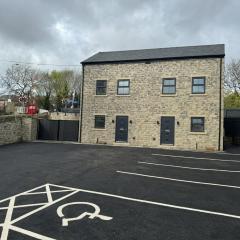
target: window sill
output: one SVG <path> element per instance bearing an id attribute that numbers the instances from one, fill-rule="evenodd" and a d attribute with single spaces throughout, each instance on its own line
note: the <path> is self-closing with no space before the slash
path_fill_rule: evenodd
<path id="1" fill-rule="evenodd" d="M 159 96 L 164 97 L 176 97 L 178 95 L 176 94 L 162 94 Z"/>
<path id="2" fill-rule="evenodd" d="M 189 134 L 194 135 L 207 135 L 207 132 L 189 132 Z"/>
<path id="3" fill-rule="evenodd" d="M 94 97 L 107 97 L 109 95 L 94 95 Z"/>
<path id="4" fill-rule="evenodd" d="M 119 94 L 115 95 L 115 96 L 120 97 L 130 97 L 132 95 L 117 95 Z"/>
<path id="5" fill-rule="evenodd" d="M 201 93 L 197 94 L 198 93 L 194 94 L 193 93 L 189 95 L 192 96 L 207 96 L 209 95 L 205 93 Z"/>
<path id="6" fill-rule="evenodd" d="M 103 128 L 93 128 L 93 130 L 100 131 L 106 131 L 106 128 L 102 129 Z"/>

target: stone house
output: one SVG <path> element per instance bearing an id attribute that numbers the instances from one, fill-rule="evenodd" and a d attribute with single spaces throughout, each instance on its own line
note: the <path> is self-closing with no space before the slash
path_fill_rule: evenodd
<path id="1" fill-rule="evenodd" d="M 80 117 L 80 143 L 103 143 L 113 145 L 150 147 L 173 149 L 206 150 L 223 150 L 223 93 L 225 48 L 223 44 L 212 45 L 194 46 L 152 49 L 106 52 L 100 52 L 82 62 L 83 73 L 82 102 Z"/>

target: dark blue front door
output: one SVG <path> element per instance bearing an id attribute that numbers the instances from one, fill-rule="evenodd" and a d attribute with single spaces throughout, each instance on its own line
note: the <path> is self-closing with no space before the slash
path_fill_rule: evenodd
<path id="1" fill-rule="evenodd" d="M 160 140 L 160 144 L 174 144 L 174 140 L 175 122 L 175 118 L 173 117 L 161 117 L 161 127 Z"/>
<path id="2" fill-rule="evenodd" d="M 118 142 L 128 142 L 128 116 L 117 116 L 116 119 L 116 124 L 115 141 Z"/>

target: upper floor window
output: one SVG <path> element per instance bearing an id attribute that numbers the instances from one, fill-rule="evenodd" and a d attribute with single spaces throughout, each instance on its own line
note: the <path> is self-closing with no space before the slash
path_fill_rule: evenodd
<path id="1" fill-rule="evenodd" d="M 120 95 L 129 95 L 130 91 L 130 81 L 128 80 L 118 80 L 117 94 Z"/>
<path id="2" fill-rule="evenodd" d="M 204 132 L 204 117 L 191 117 L 191 132 Z"/>
<path id="3" fill-rule="evenodd" d="M 174 78 L 170 79 L 163 79 L 162 82 L 162 93 L 165 94 L 175 94 L 176 92 L 176 79 Z"/>
<path id="4" fill-rule="evenodd" d="M 107 85 L 107 80 L 97 80 L 96 83 L 96 95 L 106 95 Z"/>
<path id="5" fill-rule="evenodd" d="M 95 126 L 93 127 L 100 129 L 105 129 L 105 115 L 95 115 Z"/>
<path id="6" fill-rule="evenodd" d="M 204 94 L 205 92 L 205 79 L 206 81 L 205 77 L 193 77 L 192 80 L 192 93 L 195 94 Z"/>

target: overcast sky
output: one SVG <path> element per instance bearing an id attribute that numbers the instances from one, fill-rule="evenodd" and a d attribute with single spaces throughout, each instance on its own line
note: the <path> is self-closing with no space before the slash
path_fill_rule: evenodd
<path id="1" fill-rule="evenodd" d="M 240 10 L 240 0 L 235 0 L 110 0 L 0 0 L 0 74 L 10 64 L 1 60 L 13 60 L 29 62 L 61 64 L 76 64 L 98 51 L 124 50 L 131 49 L 152 48 L 178 46 L 208 44 L 225 43 L 227 59 L 240 57 Z"/>

